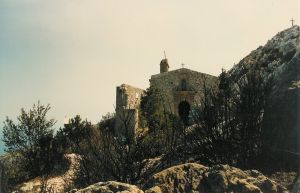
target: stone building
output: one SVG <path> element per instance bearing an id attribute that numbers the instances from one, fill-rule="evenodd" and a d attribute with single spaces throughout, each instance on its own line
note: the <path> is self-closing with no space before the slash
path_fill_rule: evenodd
<path id="1" fill-rule="evenodd" d="M 139 109 L 141 98 L 141 97 L 144 93 L 143 89 L 136 88 L 132 86 L 124 84 L 121 85 L 116 88 L 116 123 L 115 127 L 116 133 L 120 134 L 121 135 L 127 134 L 131 136 L 135 136 L 135 133 L 138 127 L 138 119 Z"/>
<path id="2" fill-rule="evenodd" d="M 163 103 L 166 104 L 166 111 L 170 112 L 180 117 L 185 124 L 188 124 L 190 111 L 193 105 L 199 104 L 203 95 L 203 88 L 204 84 L 211 85 L 217 83 L 218 79 L 214 76 L 195 71 L 185 68 L 169 71 L 168 59 L 163 59 L 160 64 L 160 74 L 152 75 L 150 81 L 150 87 L 158 90 L 162 97 Z M 138 128 L 138 114 L 141 98 L 145 90 L 130 86 L 130 85 L 123 84 L 117 87 L 116 94 L 116 115 L 117 119 L 116 124 L 117 133 L 128 133 L 133 136 Z"/>

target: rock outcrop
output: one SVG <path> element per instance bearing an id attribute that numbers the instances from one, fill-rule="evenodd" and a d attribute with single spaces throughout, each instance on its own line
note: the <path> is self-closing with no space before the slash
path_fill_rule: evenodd
<path id="1" fill-rule="evenodd" d="M 124 183 L 112 181 L 107 181 L 109 182 L 100 182 L 87 187 L 87 188 L 82 189 L 77 191 L 73 191 L 71 192 L 82 193 L 116 193 L 114 192 L 123 193 L 143 193 L 143 191 L 141 190 L 136 186 Z"/>
<path id="2" fill-rule="evenodd" d="M 298 172 L 284 172 L 280 171 L 282 172 L 276 172 L 272 174 L 269 176 L 268 177 L 273 180 L 277 182 L 285 187 L 289 190 L 291 190 L 295 187 L 297 179 L 297 177 L 300 184 L 300 179 L 297 173 Z M 299 193 L 300 191 L 300 185 L 299 187 Z"/>
<path id="3" fill-rule="evenodd" d="M 12 192 L 16 193 L 20 192 L 25 193 L 31 193 L 40 192 L 41 190 L 41 186 L 45 184 L 46 184 L 46 192 L 63 193 L 66 187 L 65 186 L 71 185 L 75 177 L 75 173 L 77 169 L 78 165 L 78 159 L 79 159 L 78 155 L 74 154 L 66 154 L 65 157 L 66 161 L 68 161 L 68 169 L 61 174 L 57 175 L 51 175 L 49 178 L 45 179 L 38 177 L 35 178 L 20 184 L 13 189 L 16 189 Z"/>
<path id="4" fill-rule="evenodd" d="M 224 192 L 247 193 L 261 193 L 265 192 L 272 193 L 281 193 L 288 192 L 286 188 L 271 180 L 259 172 L 254 170 L 243 171 L 237 168 L 226 165 L 218 165 L 210 168 L 205 172 L 200 190 L 200 192 L 212 192 L 210 193 L 219 192 Z"/>
<path id="5" fill-rule="evenodd" d="M 291 193 L 299 193 L 300 191 L 300 177 L 298 174 L 298 177 L 295 182 L 293 187 Z"/>
<path id="6" fill-rule="evenodd" d="M 273 163 L 272 165 L 283 161 L 295 159 L 295 156 L 286 152 L 299 152 L 300 148 L 299 138 L 300 134 L 299 129 L 300 123 L 299 119 L 300 115 L 300 26 L 294 26 L 277 34 L 263 46 L 261 46 L 244 58 L 229 71 L 230 78 L 236 83 L 252 69 L 259 69 L 263 74 L 266 79 L 272 77 L 274 85 L 267 101 L 268 106 L 265 110 L 263 130 L 272 133 L 272 137 L 266 137 L 265 143 L 266 142 L 270 148 L 268 152 L 272 151 L 273 154 L 280 154 L 277 158 L 282 156 L 282 160 L 266 161 L 267 164 Z"/>
<path id="7" fill-rule="evenodd" d="M 237 193 L 288 193 L 288 190 L 284 187 L 255 170 L 243 171 L 237 168 L 226 165 L 217 165 L 213 167 L 208 167 L 195 163 L 188 163 L 171 167 L 155 174 L 150 178 L 142 188 L 144 191 L 133 185 L 112 181 L 98 183 L 77 191 L 71 191 L 78 193 L 110 193 L 115 192 L 130 193 L 128 192 L 137 193 L 170 193 L 174 192 L 213 193 L 230 193 L 228 192 Z"/>
<path id="8" fill-rule="evenodd" d="M 152 176 L 144 188 L 148 189 L 144 192 L 149 193 L 172 192 L 186 192 L 223 193 L 227 192 L 242 193 L 261 193 L 265 192 L 272 193 L 286 193 L 288 192 L 286 188 L 271 180 L 256 170 L 244 171 L 237 168 L 226 165 L 219 165 L 209 168 L 199 164 L 193 163 L 189 163 L 172 167 L 162 171 Z"/>
<path id="9" fill-rule="evenodd" d="M 201 183 L 203 179 L 204 174 L 208 169 L 208 168 L 202 165 L 194 163 L 186 163 L 188 164 L 184 164 L 171 167 L 160 172 L 152 176 L 149 181 L 148 181 L 144 187 L 145 188 L 147 193 L 162 192 L 191 192 L 192 190 L 196 190 L 200 188 Z"/>

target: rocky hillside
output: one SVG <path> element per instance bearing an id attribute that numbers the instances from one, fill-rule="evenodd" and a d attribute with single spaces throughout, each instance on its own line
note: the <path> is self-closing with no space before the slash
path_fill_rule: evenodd
<path id="1" fill-rule="evenodd" d="M 294 26 L 281 32 L 280 32 L 267 42 L 267 44 L 259 47 L 244 58 L 230 70 L 230 75 L 236 82 L 252 68 L 257 66 L 262 70 L 269 74 L 274 74 L 277 81 L 281 80 L 283 74 L 287 71 L 289 66 L 294 65 L 299 62 L 300 42 L 300 26 Z M 294 79 L 298 77 L 299 79 L 299 74 L 295 74 Z"/>
<path id="2" fill-rule="evenodd" d="M 46 192 L 49 192 L 60 193 L 64 192 L 65 187 L 71 184 L 74 179 L 74 174 L 77 169 L 78 165 L 78 156 L 75 154 L 65 154 L 65 159 L 68 163 L 68 169 L 65 171 L 59 171 L 64 173 L 59 174 L 55 174 L 50 175 L 46 181 L 43 178 L 39 177 L 30 180 L 18 185 L 13 192 L 16 193 L 20 192 L 25 193 L 40 192 L 41 185 L 44 183 L 46 184 Z M 57 166 L 60 167 L 62 166 Z"/>
<path id="3" fill-rule="evenodd" d="M 142 188 L 132 185 L 111 181 L 109 182 L 101 182 L 90 186 L 81 190 L 74 190 L 71 192 L 82 193 L 97 193 L 95 192 L 107 193 L 118 192 L 127 193 L 131 192 L 136 193 L 160 193 L 183 192 L 188 192 L 221 193 L 225 192 L 244 193 L 288 193 L 286 188 L 271 180 L 256 170 L 243 171 L 239 169 L 225 165 L 219 165 L 212 167 L 206 167 L 202 165 L 194 163 L 185 164 L 174 166 L 153 175 L 146 184 Z"/>
<path id="4" fill-rule="evenodd" d="M 268 133 L 272 133 L 272 137 L 265 138 L 269 153 L 268 155 L 280 154 L 282 156 L 276 156 L 276 160 L 268 157 L 262 159 L 266 168 L 277 164 L 284 161 L 287 165 L 289 160 L 298 161 L 299 157 L 296 152 L 300 152 L 299 144 L 300 128 L 300 39 L 300 26 L 295 26 L 279 33 L 267 42 L 266 46 L 262 46 L 253 51 L 232 68 L 229 72 L 229 76 L 233 83 L 236 83 L 252 69 L 257 69 L 264 74 L 265 79 L 273 79 L 273 87 L 268 99 L 264 117 L 264 128 Z M 196 163 L 190 163 L 180 164 L 173 159 L 174 166 L 167 168 L 160 167 L 160 163 L 163 162 L 161 158 L 156 159 L 150 159 L 148 167 L 154 167 L 144 172 L 150 171 L 144 181 L 140 179 L 138 184 L 133 185 L 114 181 L 100 182 L 79 190 L 75 189 L 70 192 L 75 193 L 94 193 L 98 192 L 105 193 L 121 192 L 126 193 L 168 193 L 174 192 L 223 193 L 227 192 L 242 193 L 288 193 L 287 186 L 291 189 L 294 187 L 294 192 L 299 192 L 300 177 L 296 184 L 297 186 L 293 186 L 296 178 L 296 174 L 292 176 L 287 171 L 284 176 L 281 173 L 273 177 L 280 180 L 275 181 L 256 170 L 243 170 L 226 165 L 216 165 L 209 167 Z M 47 185 L 51 187 L 52 192 L 64 192 L 64 185 L 72 184 L 78 167 L 76 160 L 76 155 L 69 155 L 70 165 L 69 169 L 64 174 L 56 176 L 50 176 Z M 16 192 L 38 192 L 42 182 L 41 178 L 37 178 L 21 184 L 16 188 Z M 2 168 L 0 164 L 0 183 L 5 183 Z M 15 174 L 19 172 L 12 169 Z"/>
<path id="5" fill-rule="evenodd" d="M 299 139 L 300 135 L 299 129 L 300 125 L 300 26 L 294 26 L 279 33 L 266 43 L 267 44 L 256 49 L 243 59 L 229 71 L 230 76 L 234 82 L 237 82 L 251 70 L 255 68 L 260 70 L 265 76 L 267 78 L 273 77 L 273 86 L 272 91 L 268 99 L 268 106 L 265 112 L 264 123 L 264 130 L 272 133 L 272 137 L 265 137 L 266 142 L 270 148 L 268 151 L 273 151 L 274 154 L 278 154 L 284 159 L 280 161 L 297 159 L 297 155 L 295 153 L 300 151 Z"/>

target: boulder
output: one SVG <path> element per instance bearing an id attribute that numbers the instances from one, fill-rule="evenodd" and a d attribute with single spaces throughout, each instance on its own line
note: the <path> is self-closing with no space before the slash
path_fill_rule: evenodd
<path id="1" fill-rule="evenodd" d="M 110 181 L 106 182 L 100 182 L 87 187 L 87 188 L 82 189 L 74 192 L 79 193 L 116 193 L 114 192 L 123 193 L 143 193 L 143 191 L 141 190 L 136 186 L 124 183 L 113 181 Z"/>
<path id="2" fill-rule="evenodd" d="M 227 192 L 242 193 L 261 193 L 265 192 L 270 193 L 286 193 L 288 192 L 286 188 L 271 180 L 259 172 L 255 170 L 243 171 L 237 168 L 226 165 L 218 165 L 209 168 L 199 164 L 193 163 L 187 163 L 169 168 L 156 174 L 151 177 L 144 187 L 146 193 L 156 193 L 179 192 L 223 193 Z"/>
<path id="3" fill-rule="evenodd" d="M 190 191 L 199 189 L 200 183 L 201 183 L 204 172 L 206 172 L 208 168 L 202 165 L 194 163 L 186 163 L 188 164 L 184 164 L 171 167 L 160 172 L 152 176 L 143 188 L 146 189 L 146 193 L 152 193 L 157 192 L 155 193 L 164 192 L 192 192 Z"/>
<path id="4" fill-rule="evenodd" d="M 173 192 L 210 193 L 288 193 L 287 189 L 281 185 L 265 176 L 256 170 L 250 170 L 244 171 L 240 169 L 226 165 L 217 165 L 212 167 L 208 167 L 195 163 L 187 163 L 168 168 L 151 176 L 143 186 L 144 193 L 169 193 Z M 83 189 L 74 191 L 71 192 L 82 193 L 111 193 L 115 192 L 126 193 L 143 193 L 143 191 L 136 186 L 124 183 L 112 181 L 100 182 Z"/>
<path id="5" fill-rule="evenodd" d="M 200 188 L 200 192 L 209 192 L 213 193 L 222 192 L 247 193 L 261 193 L 265 192 L 272 193 L 286 193 L 288 192 L 286 188 L 271 180 L 259 172 L 254 170 L 243 171 L 237 168 L 226 165 L 216 165 L 216 166 L 209 168 L 204 174 L 203 180 L 202 180 Z"/>
<path id="6" fill-rule="evenodd" d="M 292 190 L 295 184 L 297 177 L 297 172 L 287 172 L 279 171 L 281 172 L 276 172 L 274 173 L 269 176 L 268 177 L 273 180 L 287 188 L 288 190 Z"/>

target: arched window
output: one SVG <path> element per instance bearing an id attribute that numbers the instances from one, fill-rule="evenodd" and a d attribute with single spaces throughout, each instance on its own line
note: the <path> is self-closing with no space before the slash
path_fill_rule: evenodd
<path id="1" fill-rule="evenodd" d="M 187 91 L 187 83 L 186 79 L 182 79 L 181 82 L 181 90 L 183 91 Z"/>

